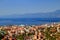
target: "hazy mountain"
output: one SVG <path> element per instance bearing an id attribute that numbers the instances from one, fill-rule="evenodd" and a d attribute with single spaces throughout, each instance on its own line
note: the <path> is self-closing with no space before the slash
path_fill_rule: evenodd
<path id="1" fill-rule="evenodd" d="M 11 18 L 60 18 L 60 10 L 57 10 L 53 12 L 41 13 L 30 13 L 19 15 L 21 14 L 17 15 L 19 14 L 8 15 L 4 17 Z"/>
<path id="2" fill-rule="evenodd" d="M 29 17 L 34 18 L 60 18 L 60 10 L 57 10 L 53 12 L 43 13 L 38 13 L 26 14 L 21 17 L 27 17 L 31 18 Z"/>

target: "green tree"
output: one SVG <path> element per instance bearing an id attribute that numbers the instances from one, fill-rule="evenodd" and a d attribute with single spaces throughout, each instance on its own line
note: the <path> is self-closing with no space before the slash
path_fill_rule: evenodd
<path id="1" fill-rule="evenodd" d="M 6 31 L 2 30 L 0 32 L 0 40 L 4 37 L 4 35 L 8 34 L 7 33 Z"/>

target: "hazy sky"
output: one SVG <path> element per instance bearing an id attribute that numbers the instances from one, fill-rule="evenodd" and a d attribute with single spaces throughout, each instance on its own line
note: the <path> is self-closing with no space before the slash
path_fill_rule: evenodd
<path id="1" fill-rule="evenodd" d="M 48 12 L 58 10 L 60 9 L 60 0 L 0 0 L 0 16 L 7 15 L 16 14 L 20 14 L 31 13 L 44 12 Z"/>

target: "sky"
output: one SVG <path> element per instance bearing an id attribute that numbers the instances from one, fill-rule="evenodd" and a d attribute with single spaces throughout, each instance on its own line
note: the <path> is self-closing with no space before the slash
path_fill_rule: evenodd
<path id="1" fill-rule="evenodd" d="M 34 13 L 41 12 L 51 12 L 56 10 L 60 10 L 60 0 L 0 0 L 0 16 L 8 15 L 19 14 Z"/>

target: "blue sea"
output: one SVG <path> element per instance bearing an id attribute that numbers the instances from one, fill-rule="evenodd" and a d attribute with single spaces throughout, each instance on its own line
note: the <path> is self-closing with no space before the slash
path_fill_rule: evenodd
<path id="1" fill-rule="evenodd" d="M 0 18 L 0 25 L 18 25 L 22 24 L 27 25 L 25 24 L 30 25 L 36 25 L 45 24 L 57 22 L 60 22 L 60 18 Z"/>

